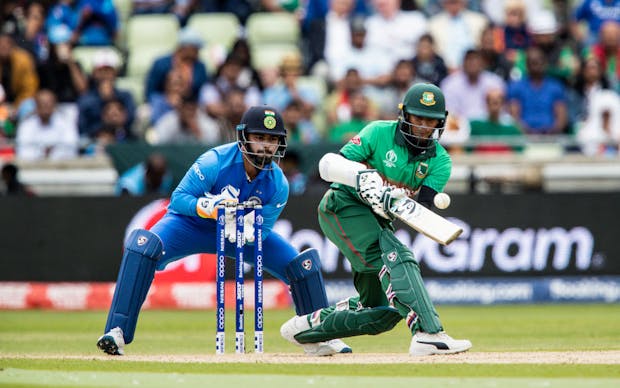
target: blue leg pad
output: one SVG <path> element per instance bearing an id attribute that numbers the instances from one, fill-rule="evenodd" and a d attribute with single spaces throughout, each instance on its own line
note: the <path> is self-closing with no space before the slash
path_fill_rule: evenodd
<path id="1" fill-rule="evenodd" d="M 113 298 L 105 329 L 106 333 L 114 327 L 120 327 L 123 331 L 125 344 L 132 342 L 139 312 L 153 280 L 157 261 L 162 254 L 163 246 L 162 242 L 158 236 L 151 232 L 143 229 L 136 229 L 130 234 L 125 243 L 125 248 Z"/>
<path id="2" fill-rule="evenodd" d="M 322 274 L 320 261 L 317 249 L 308 249 L 298 255 L 289 263 L 285 269 L 286 276 L 289 280 L 292 297 L 294 302 L 297 315 L 303 315 L 311 313 L 322 308 L 328 307 L 328 303 Z"/>

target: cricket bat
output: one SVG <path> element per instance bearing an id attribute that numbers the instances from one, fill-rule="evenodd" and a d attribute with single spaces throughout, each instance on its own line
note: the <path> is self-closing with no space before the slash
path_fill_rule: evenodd
<path id="1" fill-rule="evenodd" d="M 417 231 L 443 245 L 447 245 L 457 238 L 463 231 L 460 227 L 410 198 L 406 197 L 395 201 L 389 210 L 392 215 Z M 340 155 L 328 153 L 319 161 L 319 168 L 320 176 L 325 180 L 329 182 L 341 183 L 348 186 L 355 187 L 356 173 L 367 168 L 364 164 L 348 160 Z"/>

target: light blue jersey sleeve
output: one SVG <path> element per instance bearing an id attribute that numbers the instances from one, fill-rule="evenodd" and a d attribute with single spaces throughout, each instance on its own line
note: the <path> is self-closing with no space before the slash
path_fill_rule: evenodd
<path id="1" fill-rule="evenodd" d="M 218 156 L 215 151 L 211 150 L 200 156 L 187 172 L 173 193 L 171 197 L 169 208 L 177 213 L 189 216 L 194 216 L 198 217 L 196 210 L 198 198 L 202 197 L 211 190 L 218 176 L 220 169 L 220 164 Z"/>
<path id="2" fill-rule="evenodd" d="M 263 204 L 263 232 L 265 238 L 268 234 L 272 229 L 280 215 L 284 209 L 288 200 L 289 192 L 289 185 L 283 174 L 281 175 L 275 175 L 281 179 L 277 179 L 271 184 L 275 184 L 276 191 L 269 201 Z"/>

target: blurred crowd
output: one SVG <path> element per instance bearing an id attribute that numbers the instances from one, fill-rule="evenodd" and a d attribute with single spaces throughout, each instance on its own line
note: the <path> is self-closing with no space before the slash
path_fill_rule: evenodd
<path id="1" fill-rule="evenodd" d="M 414 82 L 431 82 L 443 88 L 450 117 L 441 141 L 454 152 L 521 152 L 532 138 L 556 136 L 572 139 L 567 151 L 595 155 L 617 155 L 620 136 L 620 1 L 614 0 L 245 0 L 2 0 L 0 7 L 0 157 L 4 160 L 56 160 L 102 154 L 110 143 L 140 141 L 155 144 L 203 143 L 211 145 L 235 140 L 234 127 L 248 106 L 266 103 L 280 110 L 289 131 L 289 144 L 347 141 L 371 120 L 396 119 L 403 94 Z"/>

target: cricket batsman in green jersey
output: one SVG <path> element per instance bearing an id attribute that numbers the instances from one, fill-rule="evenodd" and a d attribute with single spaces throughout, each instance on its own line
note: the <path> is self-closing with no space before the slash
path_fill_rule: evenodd
<path id="1" fill-rule="evenodd" d="M 331 182 L 350 182 L 347 184 L 333 183 L 319 204 L 319 223 L 323 232 L 340 250 L 351 264 L 354 284 L 359 296 L 352 297 L 307 315 L 293 317 L 281 327 L 282 337 L 297 345 L 365 334 L 375 335 L 390 330 L 403 318 L 412 333 L 409 354 L 416 356 L 465 352 L 472 347 L 469 340 L 456 340 L 447 335 L 422 280 L 418 264 L 411 251 L 395 237 L 389 207 L 394 200 L 417 194 L 417 201 L 431 210 L 434 196 L 443 191 L 451 172 L 451 158 L 438 141 L 444 129 L 447 114 L 443 92 L 433 84 L 420 83 L 412 86 L 404 96 L 398 121 L 373 121 L 341 148 L 339 154 L 328 154 L 323 157 L 319 165 L 321 176 Z M 363 163 L 368 168 L 353 172 L 347 167 L 352 162 Z M 332 160 L 328 168 L 325 160 L 329 155 Z"/>

